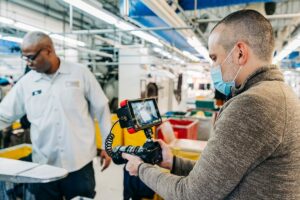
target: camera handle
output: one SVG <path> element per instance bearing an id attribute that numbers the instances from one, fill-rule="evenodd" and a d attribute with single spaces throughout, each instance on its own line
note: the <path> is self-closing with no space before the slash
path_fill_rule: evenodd
<path id="1" fill-rule="evenodd" d="M 158 142 L 154 142 L 152 139 L 152 133 L 153 133 L 151 128 L 144 129 L 144 132 L 147 139 L 144 145 L 142 146 L 117 146 L 113 148 L 112 149 L 113 138 L 114 140 L 114 135 L 112 132 L 113 127 L 119 122 L 117 120 L 112 127 L 110 131 L 110 133 L 106 139 L 105 144 L 105 148 L 107 153 L 112 159 L 115 164 L 123 164 L 127 162 L 128 161 L 122 158 L 122 153 L 126 153 L 130 154 L 135 155 L 141 158 L 144 162 L 153 164 L 157 164 L 161 162 L 162 160 L 162 150 Z"/>
<path id="2" fill-rule="evenodd" d="M 146 137 L 148 142 L 152 141 L 152 136 L 153 132 L 151 128 L 146 128 L 148 129 L 144 129 L 144 133 Z"/>

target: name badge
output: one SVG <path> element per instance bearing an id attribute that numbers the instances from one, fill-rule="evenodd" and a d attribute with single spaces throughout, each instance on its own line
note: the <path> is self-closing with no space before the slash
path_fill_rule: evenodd
<path id="1" fill-rule="evenodd" d="M 32 92 L 32 96 L 34 96 L 38 95 L 42 93 L 42 90 L 37 90 Z"/>
<path id="2" fill-rule="evenodd" d="M 80 87 L 80 81 L 66 81 L 65 84 L 66 87 L 76 87 L 76 88 Z"/>

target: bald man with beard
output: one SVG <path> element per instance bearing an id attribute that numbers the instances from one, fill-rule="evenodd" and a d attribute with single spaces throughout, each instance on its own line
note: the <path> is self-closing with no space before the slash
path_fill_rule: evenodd
<path id="1" fill-rule="evenodd" d="M 31 125 L 32 155 L 32 159 L 35 163 L 52 165 L 58 167 L 68 170 L 69 174 L 66 178 L 54 182 L 39 184 L 31 184 L 29 188 L 37 200 L 71 199 L 77 196 L 81 196 L 91 198 L 95 197 L 95 181 L 93 165 L 92 161 L 97 152 L 95 138 L 94 119 L 98 120 L 103 139 L 103 144 L 111 128 L 110 113 L 108 106 L 108 101 L 99 84 L 92 73 L 85 66 L 75 63 L 67 62 L 62 60 L 56 55 L 52 40 L 49 36 L 41 32 L 31 32 L 26 34 L 21 45 L 22 53 L 22 57 L 26 62 L 31 71 L 21 78 L 3 100 L 0 105 L 0 130 L 12 124 L 16 120 L 26 114 Z M 102 171 L 109 166 L 111 160 L 103 149 L 100 154 L 103 165 Z"/>

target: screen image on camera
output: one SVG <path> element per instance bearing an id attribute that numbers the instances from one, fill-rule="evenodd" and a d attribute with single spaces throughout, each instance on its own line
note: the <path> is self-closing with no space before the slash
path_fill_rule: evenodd
<path id="1" fill-rule="evenodd" d="M 140 126 L 143 126 L 152 124 L 156 123 L 159 119 L 159 114 L 158 114 L 154 104 L 154 101 L 150 100 L 145 100 L 147 101 L 133 102 L 131 104 L 133 112 L 133 113 L 137 122 Z"/>

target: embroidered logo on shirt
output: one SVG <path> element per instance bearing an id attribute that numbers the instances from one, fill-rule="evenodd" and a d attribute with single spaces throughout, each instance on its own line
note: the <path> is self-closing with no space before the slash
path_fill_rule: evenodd
<path id="1" fill-rule="evenodd" d="M 66 81 L 65 84 L 66 87 L 78 87 L 76 88 L 80 87 L 80 81 Z"/>
<path id="2" fill-rule="evenodd" d="M 42 93 L 42 90 L 37 90 L 32 92 L 32 96 L 34 96 L 38 95 Z"/>

